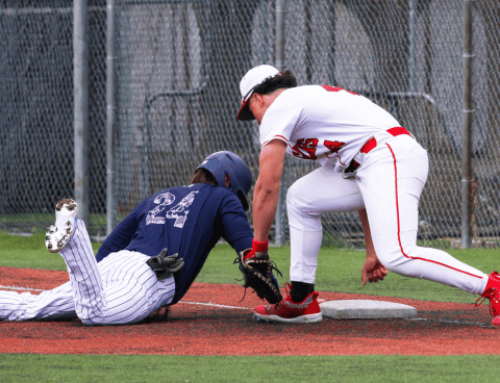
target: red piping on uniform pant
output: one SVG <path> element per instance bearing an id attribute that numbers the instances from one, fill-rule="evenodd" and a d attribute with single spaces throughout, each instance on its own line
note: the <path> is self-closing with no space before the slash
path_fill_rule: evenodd
<path id="1" fill-rule="evenodd" d="M 467 272 L 462 270 L 457 269 L 445 264 L 431 260 L 423 258 L 417 257 L 413 257 L 409 256 L 404 252 L 401 241 L 400 230 L 399 207 L 398 196 L 398 192 L 397 171 L 396 158 L 394 153 L 390 145 L 386 143 L 386 144 L 390 151 L 392 155 L 394 161 L 395 179 L 396 203 L 397 217 L 398 235 L 398 239 L 401 252 L 406 258 L 425 261 L 443 266 L 450 269 L 463 273 L 476 278 L 482 279 L 482 277 Z"/>

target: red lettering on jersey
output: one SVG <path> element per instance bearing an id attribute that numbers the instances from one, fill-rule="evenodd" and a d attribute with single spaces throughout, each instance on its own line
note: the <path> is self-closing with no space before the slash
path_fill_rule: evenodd
<path id="1" fill-rule="evenodd" d="M 350 91 L 339 87 L 335 87 L 328 85 L 321 85 L 323 88 L 329 92 L 338 92 L 344 90 L 349 93 L 354 95 L 358 95 L 357 93 L 353 92 Z"/>
<path id="2" fill-rule="evenodd" d="M 341 148 L 345 145 L 345 142 L 333 141 L 325 140 L 324 145 L 331 151 L 328 154 L 338 153 Z"/>
<path id="3" fill-rule="evenodd" d="M 302 139 L 297 140 L 296 145 L 292 148 L 294 156 L 298 158 L 303 159 L 313 160 L 317 159 L 316 154 L 315 156 L 318 139 L 312 138 L 306 139 L 302 138 Z"/>

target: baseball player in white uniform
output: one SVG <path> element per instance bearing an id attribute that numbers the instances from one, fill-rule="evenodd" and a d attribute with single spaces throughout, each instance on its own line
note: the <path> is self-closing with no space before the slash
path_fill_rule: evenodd
<path id="1" fill-rule="evenodd" d="M 260 172 L 255 188 L 253 204 L 254 246 L 265 247 L 276 210 L 280 183 L 286 152 L 300 159 L 320 162 L 321 167 L 296 181 L 289 189 L 286 202 L 290 231 L 291 253 L 290 284 L 285 285 L 287 295 L 279 304 L 254 308 L 255 317 L 269 321 L 290 322 L 316 322 L 322 319 L 314 287 L 318 256 L 322 241 L 322 227 L 319 214 L 328 211 L 345 211 L 358 210 L 365 230 L 367 257 L 362 272 L 363 283 L 381 281 L 389 270 L 405 276 L 430 280 L 456 287 L 490 300 L 493 325 L 500 326 L 500 275 L 494 271 L 490 276 L 452 257 L 444 251 L 417 246 L 418 204 L 428 173 L 428 158 L 426 152 L 406 129 L 389 113 L 366 98 L 343 89 L 326 85 L 297 86 L 297 81 L 290 71 L 280 72 L 270 65 L 260 65 L 250 70 L 241 81 L 242 105 L 237 116 L 241 120 L 257 120 L 260 126 L 260 142 L 262 146 L 259 162 Z"/>

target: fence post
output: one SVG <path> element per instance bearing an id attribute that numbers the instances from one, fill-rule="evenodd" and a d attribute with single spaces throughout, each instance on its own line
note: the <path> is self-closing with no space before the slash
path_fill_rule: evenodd
<path id="1" fill-rule="evenodd" d="M 114 133 L 116 118 L 115 79 L 115 58 L 114 35 L 114 30 L 115 26 L 114 21 L 114 0 L 107 0 L 107 14 L 106 37 L 106 62 L 107 66 L 106 79 L 106 106 L 107 104 L 106 115 L 106 180 L 107 184 L 106 191 L 106 200 L 107 234 L 109 235 L 116 225 L 117 219 L 116 204 L 114 192 L 114 154 L 115 152 Z"/>
<path id="2" fill-rule="evenodd" d="M 472 169 L 471 165 L 472 147 L 471 133 L 472 129 L 472 119 L 474 110 L 472 108 L 472 61 L 473 57 L 472 52 L 472 0 L 464 0 L 463 21 L 464 25 L 463 34 L 463 74 L 464 78 L 463 97 L 463 141 L 462 164 L 462 229 L 461 248 L 467 248 L 471 246 L 471 228 L 472 208 L 471 189 Z"/>
<path id="3" fill-rule="evenodd" d="M 79 205 L 79 218 L 89 226 L 89 113 L 88 91 L 89 85 L 88 56 L 89 51 L 88 46 L 89 37 L 88 34 L 88 7 L 87 0 L 74 0 L 73 9 L 74 19 L 73 42 L 74 55 L 73 59 L 74 69 L 74 159 L 75 185 L 75 198 Z"/>
<path id="4" fill-rule="evenodd" d="M 408 5 L 409 9 L 408 21 L 409 19 L 409 49 L 408 60 L 409 82 L 409 92 L 418 92 L 417 79 L 417 61 L 418 57 L 417 36 L 417 29 L 418 17 L 416 0 L 410 0 Z"/>
<path id="5" fill-rule="evenodd" d="M 276 0 L 276 38 L 275 45 L 276 55 L 275 59 L 276 63 L 276 68 L 280 71 L 285 70 L 285 26 L 286 4 L 286 0 Z M 277 209 L 275 217 L 275 241 L 274 246 L 278 247 L 283 245 L 284 229 L 284 221 L 285 201 L 286 197 L 284 192 L 285 186 L 283 180 L 285 176 L 286 166 L 284 166 L 280 184 L 280 188 Z M 286 163 L 286 157 L 285 159 L 285 165 Z"/>

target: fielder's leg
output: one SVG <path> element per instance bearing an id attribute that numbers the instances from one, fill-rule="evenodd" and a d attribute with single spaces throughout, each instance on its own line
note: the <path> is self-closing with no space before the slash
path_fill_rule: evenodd
<path id="1" fill-rule="evenodd" d="M 378 146 L 367 155 L 357 174 L 357 181 L 363 197 L 369 220 L 374 247 L 379 259 L 385 267 L 392 271 L 405 276 L 430 280 L 456 287 L 474 294 L 479 294 L 484 291 L 488 278 L 486 274 L 454 258 L 446 252 L 435 249 L 420 247 L 416 245 L 418 226 L 418 207 L 420 196 L 426 181 L 428 170 L 427 153 L 408 135 L 391 138 Z"/>
<path id="2" fill-rule="evenodd" d="M 308 283 L 314 283 L 315 279 L 318 257 L 322 241 L 322 229 L 320 214 L 327 211 L 333 211 L 337 212 L 359 210 L 364 207 L 360 191 L 355 181 L 351 179 L 344 179 L 341 174 L 336 173 L 320 168 L 297 180 L 290 188 L 287 194 L 287 211 L 290 228 L 291 256 L 290 276 L 292 281 L 298 281 Z"/>
<path id="3" fill-rule="evenodd" d="M 291 259 L 290 276 L 292 283 L 291 287 L 286 283 L 285 288 L 285 297 L 278 305 L 264 306 L 257 306 L 254 310 L 254 316 L 259 319 L 287 323 L 314 323 L 322 320 L 321 310 L 317 301 L 318 293 L 314 291 L 314 284 L 317 266 L 318 256 L 322 241 L 322 227 L 320 219 L 320 214 L 325 211 L 343 211 L 358 210 L 364 207 L 359 189 L 353 180 L 346 180 L 340 175 L 320 168 L 295 182 L 289 190 L 287 196 L 287 210 L 290 229 L 291 251 Z"/>

